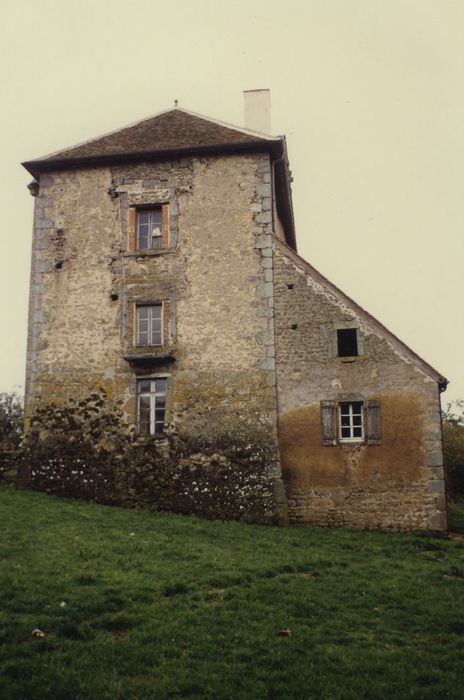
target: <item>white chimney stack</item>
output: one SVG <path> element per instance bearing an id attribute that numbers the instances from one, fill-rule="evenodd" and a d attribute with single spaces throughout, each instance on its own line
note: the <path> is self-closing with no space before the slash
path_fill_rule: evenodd
<path id="1" fill-rule="evenodd" d="M 247 90 L 243 92 L 244 98 L 244 124 L 245 128 L 263 133 L 269 135 L 271 132 L 271 119 L 270 110 L 271 106 L 270 89 L 258 89 L 256 90 Z"/>

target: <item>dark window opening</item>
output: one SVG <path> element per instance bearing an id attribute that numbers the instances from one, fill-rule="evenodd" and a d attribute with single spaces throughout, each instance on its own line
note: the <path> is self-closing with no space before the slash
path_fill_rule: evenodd
<path id="1" fill-rule="evenodd" d="M 337 338 L 338 356 L 343 357 L 357 356 L 358 352 L 357 329 L 353 328 L 348 329 L 337 329 Z"/>
<path id="2" fill-rule="evenodd" d="M 291 327 L 292 330 L 296 330 L 298 328 L 298 324 L 292 324 Z"/>
<path id="3" fill-rule="evenodd" d="M 287 289 L 291 290 L 294 289 L 294 284 L 287 284 Z"/>
<path id="4" fill-rule="evenodd" d="M 55 267 L 57 270 L 61 270 L 63 267 L 63 261 L 58 261 L 57 263 L 56 261 Z"/>

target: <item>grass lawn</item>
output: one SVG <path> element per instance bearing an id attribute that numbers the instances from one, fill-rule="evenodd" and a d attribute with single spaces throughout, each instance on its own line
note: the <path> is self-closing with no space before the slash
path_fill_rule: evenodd
<path id="1" fill-rule="evenodd" d="M 176 698 L 253 699 L 286 699 L 464 698 L 464 540 L 322 529 L 299 526 L 284 529 L 200 520 L 196 518 L 109 508 L 32 493 L 0 489 L 1 612 L 0 653 L 0 698 L 4 700 L 153 699 Z M 31 634 L 37 627 L 46 634 L 42 639 Z"/>

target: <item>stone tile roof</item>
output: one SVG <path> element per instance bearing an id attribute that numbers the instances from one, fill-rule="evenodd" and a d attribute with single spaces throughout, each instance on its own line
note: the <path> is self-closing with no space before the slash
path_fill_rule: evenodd
<path id="1" fill-rule="evenodd" d="M 235 147 L 239 150 L 254 146 L 271 146 L 281 142 L 280 137 L 273 137 L 222 123 L 179 108 L 174 108 L 121 129 L 70 148 L 59 151 L 23 164 L 30 172 L 34 169 L 44 169 L 49 164 L 72 162 L 120 157 L 177 152 L 227 148 L 228 151 Z"/>

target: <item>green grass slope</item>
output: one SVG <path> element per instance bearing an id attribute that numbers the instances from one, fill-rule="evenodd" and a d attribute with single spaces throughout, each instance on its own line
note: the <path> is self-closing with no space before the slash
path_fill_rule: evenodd
<path id="1" fill-rule="evenodd" d="M 320 529 L 300 526 L 283 529 L 228 522 L 210 522 L 190 517 L 115 509 L 31 493 L 1 489 L 0 494 L 1 609 L 0 656 L 0 696 L 3 700 L 156 699 L 173 698 L 258 699 L 464 698 L 464 540 Z M 34 629 L 43 630 L 44 638 L 31 635 Z"/>

